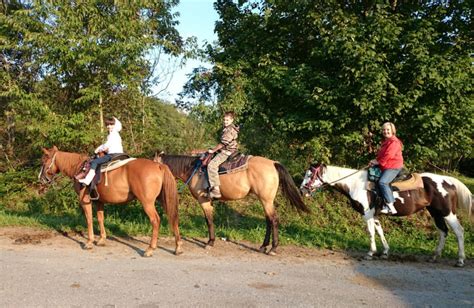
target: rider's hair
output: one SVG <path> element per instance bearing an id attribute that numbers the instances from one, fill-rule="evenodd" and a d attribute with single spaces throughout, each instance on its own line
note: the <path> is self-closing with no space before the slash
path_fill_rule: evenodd
<path id="1" fill-rule="evenodd" d="M 235 112 L 231 111 L 226 111 L 224 114 L 224 116 L 226 116 L 230 117 L 234 119 L 235 117 Z"/>
<path id="2" fill-rule="evenodd" d="M 396 133 L 396 130 L 395 125 L 391 122 L 385 122 L 382 126 L 382 128 L 386 126 L 390 126 L 393 134 L 395 137 Z"/>
<path id="3" fill-rule="evenodd" d="M 115 118 L 111 117 L 109 117 L 104 120 L 106 121 L 104 121 L 106 126 L 109 125 L 115 125 Z"/>

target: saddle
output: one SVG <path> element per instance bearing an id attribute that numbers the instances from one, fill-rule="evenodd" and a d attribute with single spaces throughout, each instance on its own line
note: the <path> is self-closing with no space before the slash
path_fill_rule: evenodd
<path id="1" fill-rule="evenodd" d="M 231 154 L 226 161 L 222 163 L 219 167 L 218 174 L 226 174 L 238 172 L 246 170 L 248 167 L 248 161 L 253 155 L 246 155 L 239 152 L 234 152 L 236 153 Z M 207 166 L 212 159 L 216 155 L 208 153 L 203 153 L 200 157 L 201 163 L 201 169 L 207 168 Z"/>
<path id="2" fill-rule="evenodd" d="M 97 169 L 99 169 L 100 166 L 100 172 L 108 171 L 108 167 L 117 164 L 121 161 L 129 158 L 131 157 L 127 154 L 123 153 L 118 153 L 120 154 L 114 154 L 109 162 L 107 162 L 99 166 Z M 93 157 L 90 157 L 82 163 L 81 168 L 80 168 L 78 173 L 74 176 L 77 180 L 82 179 L 86 176 L 90 169 L 90 163 L 95 157 L 91 156 Z M 114 169 L 109 169 L 112 170 Z"/>
<path id="3" fill-rule="evenodd" d="M 105 172 L 105 185 L 108 186 L 107 179 L 107 172 L 118 168 L 126 164 L 131 161 L 137 158 L 131 158 L 128 154 L 122 153 L 113 154 L 111 160 L 103 164 L 99 165 L 96 169 L 96 174 L 89 187 L 90 191 L 90 196 L 91 200 L 98 200 L 100 196 L 97 190 L 97 186 L 101 181 L 101 174 Z M 79 180 L 86 176 L 90 169 L 90 161 L 95 157 L 90 157 L 83 162 L 78 174 L 75 175 L 75 178 Z"/>
<path id="4" fill-rule="evenodd" d="M 424 187 L 421 175 L 417 173 L 409 173 L 406 169 L 402 169 L 400 173 L 394 180 L 390 185 L 393 191 L 402 191 L 415 190 Z M 369 168 L 368 176 L 369 180 L 367 183 L 367 190 L 376 190 L 377 186 L 376 184 L 380 178 L 381 172 L 377 171 L 378 166 L 376 170 L 371 170 L 373 167 Z"/>

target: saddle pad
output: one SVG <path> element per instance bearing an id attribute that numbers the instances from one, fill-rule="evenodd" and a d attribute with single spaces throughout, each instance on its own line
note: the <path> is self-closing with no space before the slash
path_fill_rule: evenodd
<path id="1" fill-rule="evenodd" d="M 101 167 L 101 173 L 106 172 L 110 172 L 108 171 L 114 170 L 130 162 L 131 161 L 136 160 L 136 158 L 130 158 L 123 160 L 119 160 L 113 161 L 107 164 L 103 164 Z"/>
<path id="2" fill-rule="evenodd" d="M 411 177 L 408 179 L 404 181 L 399 181 L 391 183 L 392 190 L 395 191 L 402 191 L 415 190 L 424 187 L 421 175 L 417 173 L 413 173 Z M 375 187 L 376 183 L 372 182 L 367 182 L 367 190 L 375 190 Z"/>
<path id="3" fill-rule="evenodd" d="M 248 167 L 248 161 L 252 156 L 253 155 L 248 155 L 240 154 L 230 160 L 227 160 L 219 166 L 219 174 L 226 174 L 230 173 L 239 172 L 247 169 Z"/>
<path id="4" fill-rule="evenodd" d="M 404 181 L 400 181 L 392 183 L 393 190 L 400 191 L 415 190 L 424 187 L 422 179 L 420 174 L 416 173 L 413 173 L 411 178 L 408 179 Z"/>

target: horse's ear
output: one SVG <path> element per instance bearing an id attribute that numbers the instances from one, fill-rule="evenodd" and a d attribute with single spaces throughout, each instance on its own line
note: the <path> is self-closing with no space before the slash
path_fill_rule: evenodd
<path id="1" fill-rule="evenodd" d="M 48 149 L 44 148 L 42 148 L 42 150 L 44 154 L 49 155 L 49 153 Z"/>
<path id="2" fill-rule="evenodd" d="M 58 151 L 58 149 L 54 144 L 53 149 L 54 151 Z"/>
<path id="3" fill-rule="evenodd" d="M 154 157 L 153 161 L 156 162 L 161 163 L 162 161 L 161 157 L 165 154 L 164 153 L 163 151 L 158 151 L 160 150 L 156 151 Z"/>

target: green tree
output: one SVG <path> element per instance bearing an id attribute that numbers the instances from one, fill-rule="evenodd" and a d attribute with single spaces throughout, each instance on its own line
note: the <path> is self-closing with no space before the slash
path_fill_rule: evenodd
<path id="1" fill-rule="evenodd" d="M 364 165 L 372 154 L 368 150 L 368 144 L 378 144 L 380 137 L 379 128 L 384 121 L 394 122 L 403 141 L 408 165 L 415 168 L 426 168 L 428 163 L 453 169 L 460 158 L 468 156 L 473 146 L 473 124 L 474 105 L 472 95 L 472 9 L 467 1 L 436 1 L 424 2 L 402 1 L 241 1 L 219 0 L 214 4 L 221 17 L 216 26 L 218 44 L 208 47 L 208 57 L 215 65 L 211 72 L 199 71 L 188 85 L 187 91 L 190 95 L 215 93 L 220 108 L 237 110 L 246 122 L 246 127 L 258 127 L 262 134 L 249 133 L 245 140 L 247 147 L 253 152 L 265 152 L 272 156 L 285 157 L 288 152 L 303 158 L 304 164 L 309 159 L 329 160 L 336 164 Z"/>
<path id="2" fill-rule="evenodd" d="M 124 119 L 130 139 L 131 151 L 140 151 L 146 137 L 143 133 L 152 121 L 145 121 L 147 116 L 144 96 L 150 93 L 150 76 L 154 63 L 147 55 L 154 49 L 173 56 L 189 56 L 189 49 L 193 47 L 193 39 L 184 40 L 176 30 L 177 21 L 172 9 L 179 1 L 135 1 L 130 3 L 105 1 L 74 2 L 66 1 L 9 1 L 0 3 L 0 43 L 1 47 L 0 92 L 2 155 L 7 161 L 18 160 L 18 164 L 31 157 L 40 146 L 59 144 L 66 149 L 78 151 L 91 150 L 93 140 L 98 140 L 104 113 L 112 114 Z"/>

